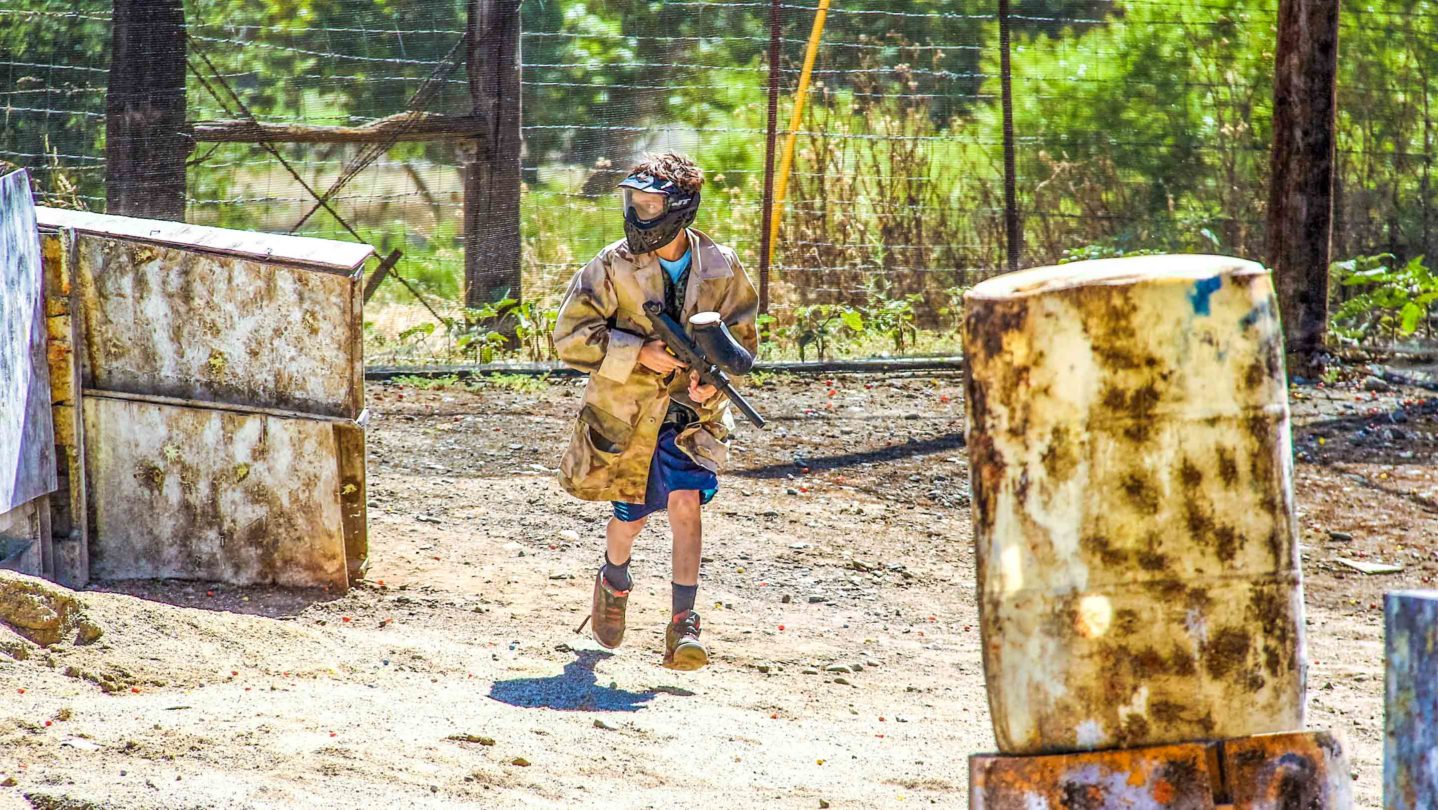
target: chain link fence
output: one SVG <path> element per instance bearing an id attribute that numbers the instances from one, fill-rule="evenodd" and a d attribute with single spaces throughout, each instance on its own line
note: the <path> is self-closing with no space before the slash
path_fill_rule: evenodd
<path id="1" fill-rule="evenodd" d="M 845 330 L 844 311 L 883 327 L 884 338 L 851 351 L 947 351 L 961 289 L 1004 268 L 1004 159 L 997 10 L 992 3 L 856 0 L 829 7 L 796 137 L 783 220 L 769 274 L 771 331 Z M 1276 7 L 1268 2 L 1037 0 L 1014 3 L 1011 17 L 1016 179 L 1024 265 L 1159 250 L 1218 252 L 1263 259 Z M 608 0 L 591 4 L 552 1 L 522 5 L 522 295 L 551 307 L 574 269 L 622 233 L 614 185 L 640 153 L 673 149 L 689 153 L 710 171 L 699 227 L 735 247 L 752 275 L 760 265 L 769 105 L 770 2 Z M 404 114 L 466 115 L 472 106 L 463 57 L 466 4 L 428 0 L 264 2 L 198 0 L 185 6 L 190 63 L 203 66 L 186 77 L 187 119 L 199 122 L 244 118 L 285 126 L 357 126 Z M 385 285 L 373 311 L 411 306 L 416 293 L 449 318 L 462 300 L 463 139 L 381 144 L 280 144 L 271 152 L 248 142 L 198 142 L 188 158 L 186 218 L 197 223 L 280 231 L 364 241 L 406 253 L 397 270 L 409 287 Z M 1402 261 L 1429 254 L 1433 239 L 1433 94 L 1438 82 L 1438 9 L 1390 0 L 1342 10 L 1334 258 L 1389 252 Z M 97 0 L 0 0 L 0 159 L 32 169 L 46 201 L 103 210 L 110 6 Z M 817 4 L 785 1 L 779 5 L 778 147 L 782 150 Z M 355 232 L 316 204 L 307 188 L 334 192 L 330 204 Z M 925 327 L 936 339 L 914 341 Z"/>

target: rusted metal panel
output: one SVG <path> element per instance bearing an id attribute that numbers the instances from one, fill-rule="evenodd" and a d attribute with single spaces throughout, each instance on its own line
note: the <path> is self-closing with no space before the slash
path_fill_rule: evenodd
<path id="1" fill-rule="evenodd" d="M 62 585 L 78 589 L 89 583 L 88 540 L 84 491 L 83 460 L 84 449 L 81 413 L 76 401 L 80 393 L 80 372 L 74 347 L 78 344 L 78 319 L 73 317 L 77 292 L 73 283 L 75 233 L 63 228 L 59 231 L 41 231 L 41 249 L 45 278 L 49 368 L 56 453 L 57 489 L 51 500 L 50 517 L 52 521 L 50 576 Z"/>
<path id="2" fill-rule="evenodd" d="M 49 392 L 43 276 L 33 202 L 27 172 L 19 171 L 0 177 L 0 513 L 8 512 L 56 489 L 52 422 L 49 410 Z"/>
<path id="3" fill-rule="evenodd" d="M 1147 810 L 1215 810 L 1215 787 L 1221 783 L 1216 746 L 1200 744 L 1179 745 L 1040 756 L 974 756 L 970 758 L 970 810 L 1120 810 L 1124 808 L 1143 808 Z"/>
<path id="4" fill-rule="evenodd" d="M 91 537 L 91 573 L 94 578 L 185 578 L 245 584 L 346 587 L 346 544 L 336 420 L 279 416 L 231 409 L 188 406 L 150 397 L 87 394 L 83 398 L 86 435 L 94 437 L 86 461 Z"/>
<path id="5" fill-rule="evenodd" d="M 1332 732 L 1319 731 L 1259 735 L 1223 741 L 1222 754 L 1229 797 L 1235 810 L 1349 810 L 1353 807 L 1350 770 L 1342 741 Z M 1431 807 L 1436 796 L 1428 796 L 1426 803 L 1414 806 Z"/>
<path id="6" fill-rule="evenodd" d="M 44 572 L 44 565 L 41 543 L 43 528 L 41 513 L 47 506 L 47 499 L 43 496 L 0 514 L 0 569 L 41 577 Z"/>
<path id="7" fill-rule="evenodd" d="M 335 424 L 335 433 L 338 453 L 340 496 L 344 532 L 348 579 L 352 582 L 362 579 L 368 567 L 367 520 L 367 491 L 365 437 L 363 428 L 358 425 Z"/>
<path id="8" fill-rule="evenodd" d="M 86 388 L 292 410 L 355 419 L 362 409 L 362 358 L 357 347 L 361 322 L 354 303 L 359 293 L 359 274 L 341 275 L 179 248 L 81 234 L 77 240 L 76 283 L 80 295 L 83 377 Z"/>
<path id="9" fill-rule="evenodd" d="M 1422 810 L 1438 803 L 1438 591 L 1405 591 L 1385 594 L 1386 686 L 1384 781 L 1385 810 Z"/>
<path id="10" fill-rule="evenodd" d="M 1292 471 L 1281 337 L 1269 274 L 1252 262 L 1214 256 L 1158 256 L 1073 264 L 999 276 L 966 295 L 967 405 L 984 661 L 996 738 L 1003 753 L 1061 752 L 1221 738 L 1302 728 L 1305 674 L 1301 588 L 1292 497 Z"/>
<path id="11" fill-rule="evenodd" d="M 38 206 L 36 210 L 39 225 L 49 228 L 67 228 L 83 234 L 185 248 L 190 250 L 224 255 L 270 263 L 289 264 L 350 276 L 373 254 L 373 248 L 365 244 L 314 238 L 236 230 L 178 222 L 119 216 Z"/>

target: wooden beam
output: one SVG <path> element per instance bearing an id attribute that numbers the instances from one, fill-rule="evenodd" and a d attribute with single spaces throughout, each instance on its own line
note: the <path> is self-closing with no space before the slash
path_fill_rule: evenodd
<path id="1" fill-rule="evenodd" d="M 426 113 L 412 117 L 407 113 L 381 119 L 362 126 L 349 127 L 259 123 L 242 120 L 214 120 L 196 121 L 188 124 L 196 142 L 282 143 L 369 143 L 399 141 L 431 141 L 482 137 L 485 125 L 484 118 L 470 115 L 460 116 Z"/>
<path id="2" fill-rule="evenodd" d="M 113 34 L 106 106 L 106 177 L 107 211 L 112 214 L 181 221 L 185 214 L 186 165 L 193 143 L 184 132 L 186 101 L 186 71 L 185 20 L 182 0 L 114 0 L 112 24 Z"/>
<path id="3" fill-rule="evenodd" d="M 488 122 L 483 138 L 476 143 L 464 166 L 463 236 L 465 249 L 465 305 L 476 309 L 506 293 L 518 299 L 521 292 L 520 251 L 521 125 L 520 0 L 468 0 L 468 78 L 474 115 Z"/>
<path id="4" fill-rule="evenodd" d="M 1328 286 L 1333 206 L 1336 88 L 1339 0 L 1280 0 L 1278 10 L 1278 38 L 1275 59 L 1273 138 L 1267 226 L 1268 265 L 1274 273 L 1292 374 L 1313 375 L 1325 344 L 1328 315 Z"/>

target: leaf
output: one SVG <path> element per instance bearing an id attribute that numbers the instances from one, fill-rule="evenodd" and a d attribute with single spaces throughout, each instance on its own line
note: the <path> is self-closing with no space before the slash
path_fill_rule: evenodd
<path id="1" fill-rule="evenodd" d="M 856 310 L 846 310 L 841 314 L 841 319 L 845 326 L 855 333 L 862 332 L 864 328 L 864 322 L 861 313 Z"/>
<path id="2" fill-rule="evenodd" d="M 402 331 L 398 337 L 402 340 L 408 340 L 418 335 L 431 335 L 434 333 L 436 326 L 433 322 L 423 322 Z"/>
<path id="3" fill-rule="evenodd" d="M 1401 311 L 1401 323 L 1400 330 L 1403 335 L 1410 335 L 1414 333 L 1420 320 L 1425 314 L 1425 309 L 1421 306 L 1414 302 L 1410 301 L 1404 305 Z"/>

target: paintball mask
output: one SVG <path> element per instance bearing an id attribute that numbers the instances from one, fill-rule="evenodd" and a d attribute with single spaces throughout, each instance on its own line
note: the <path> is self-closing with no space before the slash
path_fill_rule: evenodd
<path id="1" fill-rule="evenodd" d="M 700 202 L 699 191 L 687 192 L 671 181 L 640 173 L 625 178 L 619 185 L 623 196 L 624 226 L 627 244 L 631 252 L 637 255 L 651 252 L 667 244 L 694 221 Z"/>

